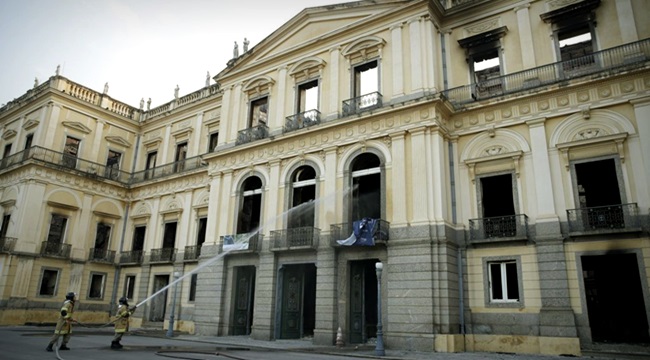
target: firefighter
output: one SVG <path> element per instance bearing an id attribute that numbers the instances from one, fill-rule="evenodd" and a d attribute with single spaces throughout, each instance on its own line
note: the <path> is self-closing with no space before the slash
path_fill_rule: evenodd
<path id="1" fill-rule="evenodd" d="M 136 306 L 129 307 L 128 303 L 128 299 L 125 297 L 121 297 L 118 302 L 119 302 L 114 328 L 115 334 L 111 344 L 111 349 L 119 349 L 123 347 L 120 343 L 124 333 L 128 331 L 129 323 L 129 318 L 136 309 Z"/>
<path id="2" fill-rule="evenodd" d="M 72 323 L 77 321 L 72 318 L 74 307 L 76 294 L 73 292 L 68 292 L 66 295 L 66 299 L 61 307 L 60 314 L 54 333 L 46 349 L 49 352 L 53 351 L 53 345 L 58 341 L 59 337 L 63 337 L 62 343 L 58 350 L 71 350 L 67 346 L 71 336 L 72 328 Z"/>

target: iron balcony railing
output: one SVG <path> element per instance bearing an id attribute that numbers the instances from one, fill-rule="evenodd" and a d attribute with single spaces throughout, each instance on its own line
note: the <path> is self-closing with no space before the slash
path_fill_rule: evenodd
<path id="1" fill-rule="evenodd" d="M 122 171 L 116 168 L 81 159 L 71 155 L 58 152 L 37 146 L 35 146 L 11 155 L 0 160 L 0 170 L 31 160 L 37 161 L 47 166 L 68 171 L 70 170 L 91 178 L 98 178 L 117 181 L 125 184 L 129 182 L 130 174 L 129 172 Z"/>
<path id="2" fill-rule="evenodd" d="M 197 156 L 189 158 L 183 160 L 163 165 L 137 172 L 134 172 L 130 180 L 130 183 L 136 183 L 140 182 L 164 177 L 201 168 L 207 166 L 207 163 L 203 161 L 201 156 Z"/>
<path id="3" fill-rule="evenodd" d="M 122 252 L 120 255 L 120 264 L 124 265 L 125 264 L 140 264 L 143 262 L 143 258 L 144 252 L 141 250 L 133 250 L 135 251 Z"/>
<path id="4" fill-rule="evenodd" d="M 465 5 L 470 6 L 473 4 L 484 3 L 482 2 L 486 2 L 489 0 L 439 0 L 437 1 L 441 4 L 444 9 L 448 10 L 457 7 Z"/>
<path id="5" fill-rule="evenodd" d="M 295 228 L 272 231 L 270 232 L 271 240 L 271 250 L 283 250 L 306 249 L 317 249 L 320 235 L 320 229 L 313 227 L 298 227 L 300 228 Z"/>
<path id="6" fill-rule="evenodd" d="M 637 203 L 624 204 L 594 207 L 589 207 L 567 210 L 567 216 L 570 235 L 591 234 L 619 232 L 641 231 L 641 225 L 639 216 Z"/>
<path id="7" fill-rule="evenodd" d="M 1 237 L 0 240 L 0 253 L 11 253 L 14 249 L 17 239 L 12 237 Z"/>
<path id="8" fill-rule="evenodd" d="M 261 124 L 256 126 L 245 129 L 238 132 L 238 136 L 236 142 L 237 145 L 243 144 L 266 138 L 268 137 L 268 128 L 265 124 Z"/>
<path id="9" fill-rule="evenodd" d="M 57 242 L 53 242 L 43 241 L 40 254 L 45 257 L 68 258 L 70 257 L 71 248 L 71 244 L 65 244 Z"/>
<path id="10" fill-rule="evenodd" d="M 113 263 L 115 259 L 115 251 L 105 249 L 97 248 L 90 248 L 88 261 L 107 263 Z"/>
<path id="11" fill-rule="evenodd" d="M 343 116 L 346 116 L 359 113 L 381 107 L 383 98 L 380 92 L 372 92 L 364 95 L 343 101 Z"/>
<path id="12" fill-rule="evenodd" d="M 331 241 L 331 245 L 335 246 L 339 246 L 337 241 L 347 239 L 353 234 L 354 222 L 349 222 L 345 223 L 334 224 L 330 225 Z M 382 219 L 377 219 L 377 224 L 373 236 L 375 243 L 384 243 L 389 240 L 390 224 L 389 222 Z"/>
<path id="13" fill-rule="evenodd" d="M 191 246 L 185 246 L 184 257 L 184 261 L 193 261 L 198 260 L 199 257 L 201 252 L 201 246 L 199 245 L 195 245 Z"/>
<path id="14" fill-rule="evenodd" d="M 314 109 L 296 114 L 286 117 L 286 120 L 284 128 L 284 132 L 289 132 L 319 124 L 321 120 L 320 119 L 321 113 L 317 110 Z"/>
<path id="15" fill-rule="evenodd" d="M 152 249 L 150 255 L 149 261 L 153 263 L 154 262 L 158 262 L 158 263 L 162 262 L 167 263 L 174 262 L 175 260 L 176 248 L 159 248 L 157 249 Z"/>
<path id="16" fill-rule="evenodd" d="M 528 216 L 523 214 L 505 216 L 469 219 L 470 240 L 470 244 L 521 240 L 528 240 Z"/>
<path id="17" fill-rule="evenodd" d="M 495 77 L 478 82 L 442 91 L 442 96 L 448 100 L 456 109 L 462 108 L 462 105 L 486 99 L 529 90 L 559 83 L 585 76 L 603 73 L 613 73 L 630 69 L 643 65 L 650 59 L 650 39 L 643 40 L 619 46 L 569 60 L 554 63 L 506 75 Z"/>
<path id="18" fill-rule="evenodd" d="M 260 251 L 263 235 L 258 232 L 252 233 L 245 233 L 221 236 L 220 252 L 241 253 L 255 253 Z"/>

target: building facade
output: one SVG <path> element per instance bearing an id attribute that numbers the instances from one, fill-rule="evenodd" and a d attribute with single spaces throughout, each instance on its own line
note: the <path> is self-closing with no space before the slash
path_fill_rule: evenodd
<path id="1" fill-rule="evenodd" d="M 642 2 L 630 0 L 373 0 L 305 9 L 254 47 L 237 56 L 203 88 L 155 108 L 133 107 L 58 74 L 0 108 L 2 158 L 0 162 L 0 323 L 23 324 L 51 322 L 66 291 L 79 293 L 78 322 L 107 323 L 119 297 L 126 296 L 139 306 L 133 325 L 166 328 L 173 313 L 175 329 L 203 335 L 247 335 L 259 339 L 309 338 L 316 344 L 333 345 L 339 327 L 347 344 L 374 342 L 379 324 L 383 324 L 383 340 L 388 348 L 445 352 L 482 351 L 578 355 L 595 343 L 648 343 L 650 258 L 650 13 Z"/>

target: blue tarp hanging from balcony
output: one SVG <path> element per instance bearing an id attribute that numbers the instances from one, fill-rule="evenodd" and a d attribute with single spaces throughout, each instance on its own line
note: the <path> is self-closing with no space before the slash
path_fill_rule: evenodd
<path id="1" fill-rule="evenodd" d="M 378 219 L 364 218 L 353 222 L 353 232 L 350 237 L 344 240 L 337 240 L 337 244 L 345 246 L 375 246 L 374 235 L 377 230 Z"/>

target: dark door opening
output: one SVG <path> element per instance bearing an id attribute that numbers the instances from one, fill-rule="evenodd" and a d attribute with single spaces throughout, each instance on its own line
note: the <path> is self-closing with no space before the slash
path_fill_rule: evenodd
<path id="1" fill-rule="evenodd" d="M 366 343 L 368 339 L 376 337 L 377 327 L 377 281 L 375 265 L 379 260 L 375 259 L 352 261 L 350 264 L 350 314 L 349 325 L 350 343 Z"/>
<path id="2" fill-rule="evenodd" d="M 243 266 L 235 268 L 235 288 L 232 325 L 231 335 L 250 335 L 253 321 L 253 310 L 255 287 L 255 266 Z"/>
<path id="3" fill-rule="evenodd" d="M 149 320 L 153 322 L 160 322 L 164 321 L 165 317 L 167 294 L 166 289 L 164 292 L 152 298 L 151 305 L 150 316 Z M 154 282 L 153 293 L 155 293 L 167 286 L 169 283 L 169 275 L 154 275 Z"/>
<path id="4" fill-rule="evenodd" d="M 484 233 L 486 238 L 497 237 L 511 237 L 516 235 L 517 228 L 516 223 L 513 190 L 512 174 L 506 174 L 484 177 L 480 178 Z"/>
<path id="5" fill-rule="evenodd" d="M 634 343 L 645 343 L 650 342 L 648 323 L 636 254 L 610 254 L 595 256 L 581 256 L 587 307 L 592 339 L 595 342 Z"/>
<path id="6" fill-rule="evenodd" d="M 316 279 L 316 268 L 314 264 L 302 264 L 298 265 L 289 265 L 284 267 L 282 279 L 281 322 L 281 326 L 280 339 L 296 339 L 313 336 L 315 324 Z"/>
<path id="7" fill-rule="evenodd" d="M 584 227 L 594 229 L 621 228 L 625 227 L 624 215 L 619 184 L 616 171 L 616 165 L 614 159 L 601 160 L 579 163 L 575 165 L 577 183 L 580 208 L 585 210 L 582 213 Z"/>

